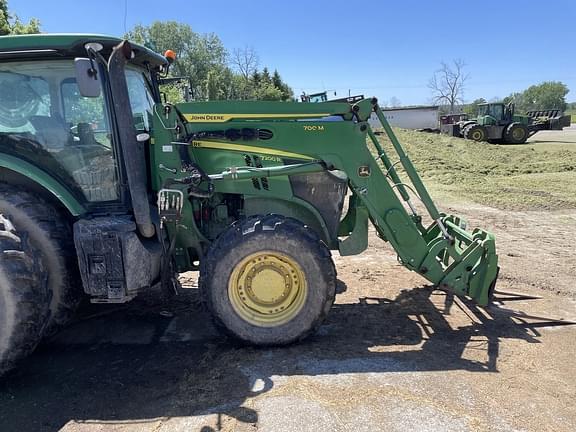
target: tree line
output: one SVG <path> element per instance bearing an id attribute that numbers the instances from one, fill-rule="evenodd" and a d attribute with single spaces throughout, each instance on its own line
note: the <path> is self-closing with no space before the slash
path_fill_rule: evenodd
<path id="1" fill-rule="evenodd" d="M 206 34 L 195 33 L 188 24 L 171 21 L 164 22 L 156 21 L 149 26 L 137 25 L 124 36 L 128 39 L 146 46 L 160 54 L 169 48 L 177 53 L 177 58 L 171 70 L 172 77 L 182 77 L 188 80 L 164 89 L 170 100 L 175 102 L 182 98 L 179 88 L 189 86 L 194 100 L 265 100 L 288 101 L 293 99 L 293 91 L 282 79 L 277 69 L 272 74 L 265 65 L 261 70 L 259 59 L 255 49 L 248 47 L 228 52 L 218 36 L 212 33 Z"/>
<path id="2" fill-rule="evenodd" d="M 215 33 L 201 34 L 193 31 L 190 25 L 173 21 L 157 21 L 148 26 L 137 25 L 124 36 L 161 54 L 170 48 L 177 53 L 177 58 L 170 72 L 170 76 L 184 78 L 180 82 L 163 86 L 162 90 L 170 102 L 181 102 L 187 92 L 196 100 L 253 100 L 292 101 L 294 96 L 292 90 L 276 69 L 272 73 L 267 66 L 261 67 L 258 55 L 254 49 L 250 47 L 228 51 L 219 37 Z M 0 0 L 0 35 L 40 33 L 41 25 L 39 19 L 33 18 L 28 22 L 22 22 L 17 15 L 9 11 L 7 0 Z"/>

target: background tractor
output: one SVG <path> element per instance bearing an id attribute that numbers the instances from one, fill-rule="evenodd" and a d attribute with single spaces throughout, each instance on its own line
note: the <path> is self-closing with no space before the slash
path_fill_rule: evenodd
<path id="1" fill-rule="evenodd" d="M 332 99 L 328 100 L 327 91 L 312 94 L 308 94 L 304 93 L 300 96 L 301 102 L 315 103 L 324 102 L 341 102 L 354 103 L 364 99 L 364 95 L 353 95 L 347 97 L 341 98 Z M 334 92 L 335 97 L 337 92 Z"/>
<path id="2" fill-rule="evenodd" d="M 522 116 L 515 113 L 515 106 L 512 102 L 508 104 L 500 103 L 485 103 L 478 106 L 477 118 L 458 118 L 456 122 L 451 123 L 443 120 L 452 118 L 446 115 L 441 121 L 441 132 L 454 136 L 458 136 L 475 141 L 485 141 L 512 144 L 522 144 L 531 136 L 542 130 L 560 130 L 564 127 L 570 127 L 570 116 L 564 116 L 560 110 L 547 110 L 531 111 Z"/>
<path id="3" fill-rule="evenodd" d="M 173 58 L 116 38 L 101 35 L 44 35 L 0 37 L 0 374 L 33 350 L 44 335 L 51 334 L 69 321 L 82 297 L 94 303 L 123 303 L 151 290 L 178 291 L 177 273 L 198 270 L 200 294 L 217 327 L 233 338 L 256 345 L 281 345 L 301 340 L 319 327 L 335 299 L 336 273 L 330 250 L 346 255 L 360 254 L 368 245 L 368 222 L 372 222 L 379 236 L 396 250 L 399 262 L 437 286 L 471 298 L 485 306 L 490 300 L 498 272 L 494 235 L 480 229 L 469 231 L 461 218 L 439 212 L 374 99 L 346 102 L 303 103 L 240 101 L 188 102 L 174 105 L 163 102 L 159 86 Z M 367 122 L 373 112 L 378 116 L 394 150 L 386 153 Z M 409 191 L 421 200 L 428 216 L 419 214 L 412 203 Z M 345 199 L 349 199 L 346 215 L 342 215 Z"/>

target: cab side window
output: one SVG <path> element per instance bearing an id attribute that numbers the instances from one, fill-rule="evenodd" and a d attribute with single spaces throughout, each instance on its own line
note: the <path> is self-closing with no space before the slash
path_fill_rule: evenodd
<path id="1" fill-rule="evenodd" d="M 126 69 L 126 76 L 130 101 L 131 107 L 134 117 L 134 123 L 136 130 L 141 132 L 146 131 L 150 131 L 154 106 L 155 102 L 146 80 L 142 72 L 131 69 Z"/>
<path id="2" fill-rule="evenodd" d="M 66 187 L 82 201 L 95 202 L 120 200 L 118 168 L 108 119 L 109 113 L 105 98 L 85 98 L 80 95 L 75 79 L 74 60 L 63 59 L 52 61 L 35 61 L 3 62 L 0 68 L 0 147 L 3 152 L 17 157 L 41 169 Z"/>

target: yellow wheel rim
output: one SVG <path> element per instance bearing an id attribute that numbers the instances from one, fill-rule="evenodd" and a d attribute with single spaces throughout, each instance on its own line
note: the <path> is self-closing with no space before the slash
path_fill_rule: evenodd
<path id="1" fill-rule="evenodd" d="M 483 137 L 483 133 L 479 130 L 477 130 L 473 132 L 472 137 L 473 139 L 478 141 L 482 139 Z"/>
<path id="2" fill-rule="evenodd" d="M 233 309 L 244 320 L 254 325 L 262 327 L 272 327 L 282 325 L 294 318 L 300 311 L 304 304 L 308 289 L 305 276 L 299 264 L 292 258 L 282 253 L 274 251 L 260 251 L 245 258 L 235 266 L 229 280 L 228 293 Z"/>
<path id="3" fill-rule="evenodd" d="M 520 128 L 514 128 L 512 131 L 512 135 L 515 140 L 521 140 L 524 138 L 525 134 L 525 133 L 524 129 Z"/>

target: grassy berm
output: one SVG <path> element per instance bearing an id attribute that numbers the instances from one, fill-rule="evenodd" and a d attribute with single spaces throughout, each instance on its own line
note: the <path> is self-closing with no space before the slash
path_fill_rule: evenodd
<path id="1" fill-rule="evenodd" d="M 576 208 L 576 133 L 564 131 L 550 135 L 546 132 L 537 134 L 528 143 L 521 145 L 499 145 L 487 143 L 480 143 L 447 136 L 400 129 L 395 129 L 397 136 L 423 179 L 433 198 L 450 199 L 477 203 L 506 210 L 555 210 Z M 394 154 L 386 135 L 379 135 L 379 139 L 390 156 Z M 392 157 L 393 162 L 398 159 Z"/>

